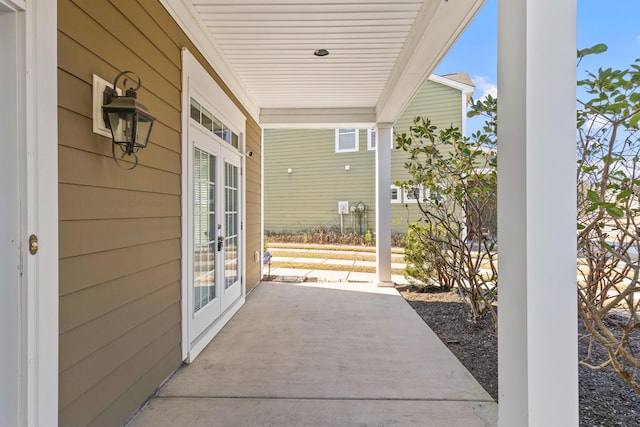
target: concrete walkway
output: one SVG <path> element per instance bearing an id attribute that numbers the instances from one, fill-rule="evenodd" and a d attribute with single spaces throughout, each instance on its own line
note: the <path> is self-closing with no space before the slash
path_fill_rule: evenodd
<path id="1" fill-rule="evenodd" d="M 338 250 L 307 249 L 300 247 L 272 247 L 271 249 L 283 254 L 290 252 L 303 253 L 308 254 L 303 257 L 288 256 L 284 255 L 271 257 L 274 264 L 280 263 L 314 265 L 322 266 L 322 268 L 291 268 L 263 266 L 263 278 L 284 279 L 289 282 L 296 278 L 300 281 L 339 282 L 376 282 L 376 274 L 372 273 L 331 269 L 332 265 L 370 267 L 375 270 L 376 262 L 351 259 L 333 259 L 331 254 L 348 254 L 354 258 L 362 258 L 358 255 L 371 255 L 371 252 L 365 252 Z M 399 285 L 405 285 L 410 282 L 401 274 L 392 274 L 392 281 Z M 394 269 L 405 269 L 405 262 L 393 262 L 391 266 Z M 395 259 L 401 256 L 396 254 Z"/>
<path id="2" fill-rule="evenodd" d="M 497 405 L 395 290 L 364 283 L 286 283 L 264 282 L 248 296 L 246 304 L 192 364 L 181 369 L 170 379 L 141 413 L 131 422 L 131 426 L 463 426 L 497 426 Z"/>

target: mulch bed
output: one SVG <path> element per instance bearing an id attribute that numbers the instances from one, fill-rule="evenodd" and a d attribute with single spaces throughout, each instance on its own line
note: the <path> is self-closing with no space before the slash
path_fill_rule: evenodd
<path id="1" fill-rule="evenodd" d="M 456 292 L 441 292 L 436 289 L 426 289 L 413 286 L 398 287 L 402 295 L 427 324 L 432 329 L 494 399 L 498 400 L 498 376 L 497 339 L 492 321 L 488 315 L 473 325 L 469 320 L 468 310 Z M 640 397 L 618 377 L 612 369 L 606 369 L 602 371 L 593 371 L 585 367 L 579 367 L 580 426 L 589 427 L 611 427 L 615 426 L 640 427 Z M 579 340 L 579 357 L 585 357 L 587 350 L 587 340 Z M 598 353 L 603 354 L 601 349 L 595 347 L 591 353 L 598 359 Z M 584 334 L 584 328 L 579 321 L 579 335 Z"/>

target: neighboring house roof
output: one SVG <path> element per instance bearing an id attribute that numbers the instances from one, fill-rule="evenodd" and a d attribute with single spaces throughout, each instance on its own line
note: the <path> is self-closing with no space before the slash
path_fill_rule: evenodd
<path id="1" fill-rule="evenodd" d="M 442 77 L 450 79 L 466 85 L 475 87 L 474 83 L 466 72 L 458 72 L 460 73 L 443 74 Z"/>
<path id="2" fill-rule="evenodd" d="M 466 72 L 460 72 L 458 73 L 454 73 L 442 75 L 443 76 L 432 75 L 429 79 L 449 86 L 455 88 L 459 89 L 467 95 L 467 103 L 469 102 L 473 93 L 475 89 L 475 85 L 469 76 Z"/>

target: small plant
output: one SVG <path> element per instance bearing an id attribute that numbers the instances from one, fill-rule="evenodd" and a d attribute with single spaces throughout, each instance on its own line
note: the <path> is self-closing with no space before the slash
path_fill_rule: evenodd
<path id="1" fill-rule="evenodd" d="M 444 230 L 424 221 L 420 221 L 410 224 L 406 239 L 405 254 L 405 260 L 407 264 L 405 270 L 405 276 L 409 279 L 416 279 L 429 286 L 433 286 L 441 288 L 444 290 L 449 290 L 454 286 L 453 277 L 449 273 L 445 260 L 443 258 L 443 245 L 439 243 L 444 235 Z"/>
<path id="2" fill-rule="evenodd" d="M 320 227 L 294 232 L 281 231 L 283 232 L 265 231 L 265 242 L 295 243 L 326 244 L 359 245 L 371 246 L 375 245 L 375 236 L 369 231 L 363 235 L 353 232 L 345 233 L 341 233 L 339 228 L 335 227 L 328 228 Z"/>
<path id="3" fill-rule="evenodd" d="M 375 241 L 372 234 L 370 230 L 367 230 L 367 231 L 364 236 L 364 241 L 366 246 L 371 246 L 375 245 Z"/>

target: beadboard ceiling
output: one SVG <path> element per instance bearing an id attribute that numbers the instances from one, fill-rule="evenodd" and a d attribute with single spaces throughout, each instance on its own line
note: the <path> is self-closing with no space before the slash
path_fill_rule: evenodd
<path id="1" fill-rule="evenodd" d="M 282 126 L 293 119 L 305 122 L 310 120 L 329 121 L 342 118 L 356 122 L 393 122 L 483 4 L 484 0 L 183 0 L 164 0 L 168 10 L 178 17 L 186 31 L 204 38 L 199 47 L 211 50 L 209 57 L 225 64 L 220 74 L 224 80 L 265 126 Z M 326 49 L 330 54 L 323 57 L 313 56 L 316 49 Z"/>

